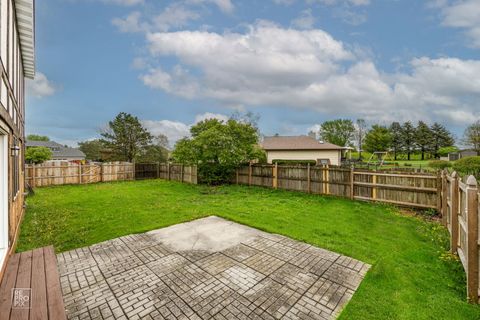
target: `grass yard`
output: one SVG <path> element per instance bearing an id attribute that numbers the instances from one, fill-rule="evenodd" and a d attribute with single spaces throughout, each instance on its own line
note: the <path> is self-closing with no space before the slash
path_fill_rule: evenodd
<path id="1" fill-rule="evenodd" d="M 459 262 L 446 252 L 448 245 L 447 231 L 437 223 L 402 214 L 396 209 L 389 206 L 352 201 L 344 199 L 252 187 L 232 186 L 210 187 L 189 185 L 158 180 L 142 181 L 40 188 L 36 190 L 36 195 L 27 199 L 28 207 L 22 229 L 18 250 L 22 251 L 51 244 L 59 251 L 90 245 L 101 241 L 133 233 L 137 233 L 211 215 L 216 215 L 274 233 L 278 233 L 347 255 L 364 261 L 373 265 L 359 289 L 339 318 L 348 319 L 480 319 L 480 308 L 466 302 L 465 276 Z"/>

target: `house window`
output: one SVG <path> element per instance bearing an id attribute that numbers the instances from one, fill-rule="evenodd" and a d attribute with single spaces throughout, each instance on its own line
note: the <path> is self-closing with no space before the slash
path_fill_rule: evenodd
<path id="1" fill-rule="evenodd" d="M 317 159 L 317 165 L 330 165 L 330 159 Z"/>

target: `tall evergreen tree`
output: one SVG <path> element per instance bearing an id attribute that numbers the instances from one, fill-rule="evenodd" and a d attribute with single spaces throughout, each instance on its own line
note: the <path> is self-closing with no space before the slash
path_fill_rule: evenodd
<path id="1" fill-rule="evenodd" d="M 421 153 L 421 160 L 425 160 L 425 154 L 430 151 L 430 149 L 432 141 L 432 133 L 429 127 L 425 122 L 421 121 L 419 121 L 417 126 L 415 130 L 415 143 L 418 147 Z"/>
<path id="2" fill-rule="evenodd" d="M 402 131 L 401 135 L 402 139 L 402 148 L 407 155 L 407 159 L 410 160 L 411 158 L 411 154 L 414 152 L 415 148 L 415 129 L 411 122 L 405 122 L 402 126 Z"/>
<path id="3" fill-rule="evenodd" d="M 436 158 L 440 157 L 438 153 L 440 148 L 452 146 L 455 142 L 453 137 L 451 133 L 446 128 L 446 127 L 436 122 L 430 128 L 432 136 L 431 145 L 431 150 Z"/>
<path id="4" fill-rule="evenodd" d="M 402 134 L 402 127 L 399 122 L 393 122 L 389 128 L 391 137 L 391 147 L 393 151 L 394 155 L 394 159 L 397 160 L 397 155 L 401 152 L 403 143 Z"/>
<path id="5" fill-rule="evenodd" d="M 391 145 L 391 137 L 389 129 L 387 127 L 379 125 L 373 125 L 371 129 L 367 134 L 365 138 L 364 145 L 365 150 L 372 153 L 377 152 L 387 152 Z"/>
<path id="6" fill-rule="evenodd" d="M 152 140 L 152 135 L 143 127 L 138 118 L 127 113 L 121 111 L 114 120 L 108 123 L 108 128 L 100 134 L 103 137 L 102 142 L 115 153 L 118 158 L 122 160 L 132 162 L 146 146 L 150 144 Z"/>

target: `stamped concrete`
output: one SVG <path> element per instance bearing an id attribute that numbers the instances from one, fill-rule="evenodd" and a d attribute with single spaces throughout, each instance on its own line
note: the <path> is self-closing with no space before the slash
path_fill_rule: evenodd
<path id="1" fill-rule="evenodd" d="M 210 217 L 141 234 L 130 235 L 57 255 L 65 306 L 69 319 L 334 319 L 351 298 L 370 266 L 360 261 L 278 235 L 267 233 L 216 217 Z"/>

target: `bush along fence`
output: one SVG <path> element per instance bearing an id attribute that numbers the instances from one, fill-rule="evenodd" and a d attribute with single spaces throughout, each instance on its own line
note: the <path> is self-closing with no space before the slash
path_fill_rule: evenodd
<path id="1" fill-rule="evenodd" d="M 450 175 L 446 170 L 442 174 L 442 221 L 450 233 L 450 248 L 452 253 L 457 254 L 463 266 L 467 276 L 467 292 L 469 300 L 475 303 L 479 303 L 479 293 L 480 289 L 479 284 L 479 233 L 480 197 L 477 182 L 474 176 L 469 176 L 462 180 L 455 171 Z"/>
<path id="2" fill-rule="evenodd" d="M 32 164 L 25 165 L 26 183 L 31 187 L 38 187 L 55 185 L 76 184 L 85 184 L 102 182 L 132 180 L 138 179 L 155 178 L 178 181 L 195 184 L 197 183 L 197 171 L 195 166 L 186 166 L 178 164 L 159 163 L 155 164 L 135 164 L 127 162 L 117 162 L 90 164 L 80 164 L 62 161 L 49 161 L 45 163 L 36 165 Z"/>
<path id="3" fill-rule="evenodd" d="M 380 202 L 423 209 L 434 209 L 440 211 L 441 207 L 440 193 L 442 184 L 440 174 L 424 173 L 393 173 L 381 171 L 369 171 L 360 169 L 329 166 L 298 166 L 262 165 L 257 164 L 237 168 L 234 183 L 276 188 L 281 189 L 300 191 L 316 194 L 334 195 L 359 200 Z"/>
<path id="4" fill-rule="evenodd" d="M 193 165 L 189 165 L 170 163 L 135 163 L 135 179 L 139 180 L 146 179 L 161 179 L 177 181 L 193 184 L 197 184 L 197 167 Z"/>

